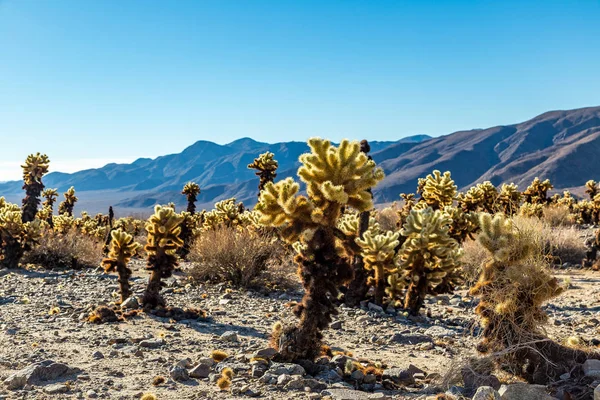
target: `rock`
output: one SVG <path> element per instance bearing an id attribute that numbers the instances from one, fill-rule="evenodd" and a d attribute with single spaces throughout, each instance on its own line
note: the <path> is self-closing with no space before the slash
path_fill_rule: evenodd
<path id="1" fill-rule="evenodd" d="M 368 302 L 368 308 L 370 311 L 374 311 L 379 313 L 383 313 L 384 311 L 382 307 L 373 303 Z"/>
<path id="2" fill-rule="evenodd" d="M 330 396 L 334 400 L 369 400 L 369 393 L 364 392 L 355 390 L 347 389 L 326 389 L 321 392 L 321 396 Z"/>
<path id="3" fill-rule="evenodd" d="M 498 391 L 502 400 L 549 400 L 553 398 L 546 393 L 546 387 L 543 385 L 533 385 L 525 383 L 515 383 L 508 385 L 502 385 Z"/>
<path id="4" fill-rule="evenodd" d="M 594 393 L 594 400 L 600 400 L 600 384 L 595 388 Z"/>
<path id="5" fill-rule="evenodd" d="M 273 375 L 277 376 L 285 374 L 290 375 L 299 375 L 303 376 L 306 373 L 303 367 L 299 365 L 290 363 L 273 363 L 271 367 L 269 368 L 268 372 Z"/>
<path id="6" fill-rule="evenodd" d="M 472 400 L 501 400 L 500 394 L 492 387 L 488 386 L 480 386 L 477 390 L 475 394 L 472 398 Z"/>
<path id="7" fill-rule="evenodd" d="M 159 339 L 149 339 L 143 340 L 139 342 L 139 346 L 145 348 L 154 349 L 162 347 L 166 342 L 161 338 L 157 338 Z"/>
<path id="8" fill-rule="evenodd" d="M 365 375 L 362 371 L 358 370 L 356 370 L 352 372 L 351 377 L 354 380 L 361 382 L 364 380 L 365 376 Z"/>
<path id="9" fill-rule="evenodd" d="M 270 347 L 269 347 L 262 349 L 255 352 L 252 357 L 255 358 L 271 359 L 276 355 L 278 354 L 277 350 L 274 349 Z"/>
<path id="10" fill-rule="evenodd" d="M 228 342 L 238 342 L 239 340 L 237 332 L 233 331 L 225 331 L 220 337 L 221 340 Z"/>
<path id="11" fill-rule="evenodd" d="M 342 381 L 342 378 L 340 374 L 339 374 L 334 370 L 325 370 L 316 375 L 315 378 L 321 381 L 327 382 L 330 383 L 336 383 Z"/>
<path id="12" fill-rule="evenodd" d="M 186 358 L 181 360 L 175 365 L 177 366 L 186 369 L 191 368 L 192 366 L 191 360 L 188 358 Z"/>
<path id="13" fill-rule="evenodd" d="M 461 371 L 462 376 L 465 388 L 469 393 L 473 393 L 475 391 L 480 387 L 491 387 L 495 389 L 495 390 L 499 390 L 501 386 L 499 379 L 493 375 L 489 375 L 481 374 L 468 367 L 464 367 Z"/>
<path id="14" fill-rule="evenodd" d="M 390 338 L 389 343 L 413 344 L 428 343 L 432 343 L 431 337 L 419 334 L 408 334 L 394 333 L 394 335 Z"/>
<path id="15" fill-rule="evenodd" d="M 397 384 L 401 384 L 405 385 L 414 383 L 414 379 L 413 375 L 417 373 L 423 373 L 425 372 L 411 364 L 408 368 L 392 368 L 384 370 L 383 375 L 383 379 L 388 379 L 392 381 Z"/>
<path id="16" fill-rule="evenodd" d="M 97 359 L 101 359 L 105 358 L 103 354 L 103 353 L 99 352 L 101 351 L 97 351 L 92 354 L 92 356 L 93 358 L 99 360 Z"/>
<path id="17" fill-rule="evenodd" d="M 369 374 L 364 377 L 363 382 L 366 384 L 372 384 L 376 382 L 377 378 L 376 376 L 372 374 Z"/>
<path id="18" fill-rule="evenodd" d="M 97 398 L 98 396 L 97 392 L 91 389 L 86 392 L 86 397 L 89 398 Z"/>
<path id="19" fill-rule="evenodd" d="M 263 376 L 268 369 L 268 365 L 261 363 L 257 363 L 252 366 L 251 375 L 252 377 L 259 378 Z"/>
<path id="20" fill-rule="evenodd" d="M 429 328 L 424 332 L 425 336 L 438 338 L 453 337 L 457 335 L 458 334 L 454 331 L 440 326 L 433 326 Z"/>
<path id="21" fill-rule="evenodd" d="M 189 371 L 189 376 L 196 379 L 203 379 L 208 377 L 210 373 L 210 368 L 208 365 L 204 364 L 199 364 L 193 368 Z"/>
<path id="22" fill-rule="evenodd" d="M 139 303 L 137 297 L 133 296 L 127 298 L 121 305 L 122 308 L 129 309 L 135 309 L 139 308 Z"/>
<path id="23" fill-rule="evenodd" d="M 209 368 L 214 366 L 217 363 L 210 357 L 203 357 L 199 358 L 197 363 L 200 364 L 202 364 L 208 366 Z"/>
<path id="24" fill-rule="evenodd" d="M 371 400 L 388 400 L 392 398 L 384 393 L 378 392 L 379 393 L 375 393 L 369 394 L 368 399 Z"/>
<path id="25" fill-rule="evenodd" d="M 170 377 L 174 380 L 177 381 L 185 381 L 189 380 L 189 375 L 188 371 L 184 368 L 178 366 L 174 366 L 169 372 Z"/>
<path id="26" fill-rule="evenodd" d="M 55 362 L 51 360 L 46 360 L 39 363 L 30 365 L 8 377 L 4 382 L 9 390 L 21 389 L 26 385 L 33 385 L 49 381 L 55 380 L 60 377 L 78 372 L 78 369 L 71 368 L 65 364 Z"/>
<path id="27" fill-rule="evenodd" d="M 335 320 L 337 321 L 333 321 L 330 325 L 330 328 L 338 330 L 342 328 L 342 322 L 339 320 Z"/>
<path id="28" fill-rule="evenodd" d="M 69 387 L 62 383 L 57 383 L 59 384 L 55 384 L 49 385 L 44 388 L 44 392 L 48 394 L 58 394 L 65 393 L 69 391 Z"/>
<path id="29" fill-rule="evenodd" d="M 589 359 L 584 362 L 583 367 L 583 371 L 586 377 L 590 377 L 596 379 L 600 379 L 600 360 L 590 359 Z"/>

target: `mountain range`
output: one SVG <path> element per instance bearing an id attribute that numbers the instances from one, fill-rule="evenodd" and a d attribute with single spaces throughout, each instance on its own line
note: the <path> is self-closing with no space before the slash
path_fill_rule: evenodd
<path id="1" fill-rule="evenodd" d="M 452 176 L 460 189 L 487 180 L 497 185 L 514 181 L 523 190 L 534 177 L 549 178 L 556 189 L 579 188 L 589 179 L 600 178 L 600 106 L 572 110 L 547 112 L 527 121 L 510 125 L 456 132 L 433 138 L 426 135 L 417 135 L 394 141 L 370 141 L 372 158 L 385 170 L 386 178 L 374 190 L 375 200 L 380 203 L 397 200 L 400 192 L 414 192 L 418 178 L 425 176 L 435 169 L 452 171 Z M 277 180 L 296 175 L 299 155 L 309 150 L 305 142 L 261 143 L 247 137 L 222 146 L 208 141 L 198 141 L 177 154 L 166 155 L 153 159 L 141 158 L 130 164 L 109 164 L 101 168 L 85 170 L 69 174 L 54 172 L 44 177 L 45 187 L 56 187 L 62 192 L 74 185 L 80 199 L 78 209 L 92 212 L 105 211 L 110 204 L 122 212 L 148 211 L 154 204 L 162 204 L 172 201 L 179 205 L 185 204 L 185 199 L 180 193 L 182 186 L 189 181 L 198 182 L 202 191 L 198 198 L 199 208 L 211 208 L 214 202 L 234 196 L 248 206 L 256 202 L 258 179 L 247 166 L 257 155 L 266 151 L 273 152 L 279 163 Z M 15 202 L 22 196 L 21 181 L 0 183 L 0 194 Z"/>

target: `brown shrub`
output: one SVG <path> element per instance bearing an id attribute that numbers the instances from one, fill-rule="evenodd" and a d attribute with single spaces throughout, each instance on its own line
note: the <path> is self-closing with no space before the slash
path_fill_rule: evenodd
<path id="1" fill-rule="evenodd" d="M 61 268 L 72 268 L 76 269 L 87 268 L 91 268 L 99 266 L 102 259 L 102 244 L 88 236 L 73 230 L 64 234 L 52 232 L 47 232 L 40 241 L 40 244 L 24 255 L 23 260 L 24 263 L 36 264 L 48 269 Z"/>
<path id="2" fill-rule="evenodd" d="M 465 284 L 469 286 L 473 285 L 478 280 L 481 270 L 482 261 L 488 257 L 488 253 L 478 241 L 476 237 L 474 241 L 468 238 L 463 243 L 463 255 L 461 259 L 461 263 Z"/>
<path id="3" fill-rule="evenodd" d="M 392 207 L 386 207 L 378 212 L 376 215 L 377 222 L 378 222 L 382 230 L 387 231 L 394 231 L 398 229 L 397 225 L 399 220 L 399 217 L 396 209 Z"/>
<path id="4" fill-rule="evenodd" d="M 553 205 L 548 207 L 544 207 L 542 220 L 552 227 L 565 226 L 569 226 L 574 225 L 575 222 L 574 215 L 570 213 L 568 207 L 559 205 Z"/>
<path id="5" fill-rule="evenodd" d="M 193 244 L 188 259 L 191 263 L 190 276 L 197 280 L 219 282 L 231 282 L 233 286 L 248 287 L 255 283 L 272 269 L 284 262 L 287 254 L 282 244 L 273 238 L 243 229 L 225 228 L 204 232 Z"/>

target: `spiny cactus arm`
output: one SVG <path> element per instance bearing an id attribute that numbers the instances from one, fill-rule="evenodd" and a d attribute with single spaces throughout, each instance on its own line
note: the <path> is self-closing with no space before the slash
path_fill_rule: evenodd
<path id="1" fill-rule="evenodd" d="M 428 175 L 425 179 L 422 193 L 422 197 L 428 205 L 436 209 L 449 205 L 451 205 L 457 194 L 457 187 L 451 177 L 451 173 L 447 171 L 443 174 L 438 170 L 434 170 L 432 174 Z"/>
<path id="2" fill-rule="evenodd" d="M 23 179 L 26 184 L 34 182 L 40 182 L 43 175 L 47 173 L 49 169 L 49 159 L 46 154 L 42 154 L 38 153 L 28 155 L 24 165 L 21 166 L 23 170 Z"/>
<path id="3" fill-rule="evenodd" d="M 136 243 L 131 235 L 121 229 L 116 229 L 111 232 L 112 239 L 107 257 L 102 260 L 102 264 L 106 272 L 117 272 L 119 276 L 119 281 L 121 296 L 121 302 L 125 301 L 131 294 L 129 279 L 131 275 L 131 271 L 128 267 L 129 260 L 136 254 L 141 245 Z"/>
<path id="4" fill-rule="evenodd" d="M 362 238 L 357 238 L 356 243 L 360 246 L 365 268 L 373 272 L 373 277 L 368 281 L 375 286 L 375 302 L 378 304 L 383 304 L 383 300 L 388 274 L 392 271 L 396 269 L 394 261 L 396 254 L 395 250 L 399 244 L 399 232 L 391 232 L 389 231 L 384 234 L 374 234 L 373 231 L 368 230 L 364 233 Z"/>

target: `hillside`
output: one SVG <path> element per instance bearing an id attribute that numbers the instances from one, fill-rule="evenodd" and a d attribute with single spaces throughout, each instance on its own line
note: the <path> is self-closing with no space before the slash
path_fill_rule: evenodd
<path id="1" fill-rule="evenodd" d="M 460 189 L 488 179 L 496 185 L 513 181 L 523 189 L 536 176 L 550 179 L 557 189 L 581 187 L 587 179 L 600 178 L 600 158 L 596 157 L 600 150 L 600 106 L 573 110 L 547 112 L 528 121 L 511 125 L 462 131 L 435 138 L 424 135 L 413 136 L 394 142 L 371 142 L 372 156 L 385 170 L 386 178 L 374 192 L 377 202 L 397 201 L 399 193 L 415 191 L 417 179 L 426 175 L 435 169 L 450 170 Z M 259 154 L 266 151 L 272 151 L 279 162 L 278 179 L 294 176 L 298 165 L 298 156 L 308 150 L 304 142 L 261 143 L 244 137 L 224 146 L 207 141 L 198 141 L 181 152 L 152 159 L 139 159 L 130 164 L 109 164 L 101 168 L 81 171 L 72 174 L 52 173 L 43 179 L 47 187 L 57 187 L 61 192 L 74 185 L 81 200 L 79 207 L 93 212 L 102 211 L 112 204 L 122 211 L 146 210 L 154 204 L 172 201 L 179 205 L 184 205 L 184 198 L 179 193 L 184 183 L 195 180 L 203 189 L 199 197 L 199 207 L 210 208 L 215 202 L 232 196 L 248 205 L 255 203 L 258 179 L 246 166 Z M 0 183 L 0 194 L 16 202 L 21 196 L 21 182 Z"/>

